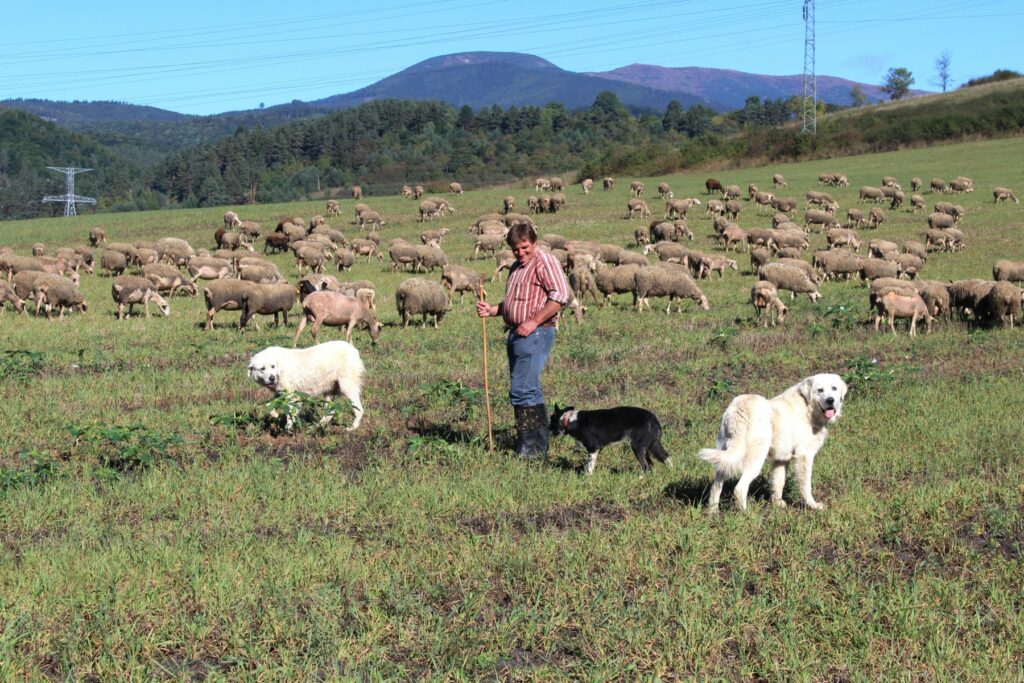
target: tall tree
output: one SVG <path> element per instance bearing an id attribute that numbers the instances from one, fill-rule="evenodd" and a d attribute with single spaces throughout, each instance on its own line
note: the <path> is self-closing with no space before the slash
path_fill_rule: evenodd
<path id="1" fill-rule="evenodd" d="M 851 106 L 856 108 L 863 106 L 868 103 L 868 98 L 866 94 L 858 83 L 851 88 L 850 93 Z"/>
<path id="2" fill-rule="evenodd" d="M 942 92 L 946 92 L 952 80 L 950 71 L 951 57 L 951 52 L 948 50 L 944 50 L 935 61 L 936 77 L 933 83 L 941 87 Z"/>
<path id="3" fill-rule="evenodd" d="M 882 85 L 881 90 L 889 95 L 891 100 L 898 100 L 902 98 L 909 92 L 910 86 L 914 84 L 915 80 L 911 72 L 907 69 L 902 67 L 890 68 Z"/>

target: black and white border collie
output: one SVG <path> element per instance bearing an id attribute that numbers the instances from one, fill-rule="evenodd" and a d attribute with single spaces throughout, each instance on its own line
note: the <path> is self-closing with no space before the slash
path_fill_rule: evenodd
<path id="1" fill-rule="evenodd" d="M 549 428 L 552 435 L 568 434 L 583 446 L 589 455 L 585 470 L 588 475 L 593 473 L 599 451 L 609 444 L 628 441 L 645 474 L 652 468 L 652 457 L 671 468 L 670 456 L 661 443 L 662 427 L 656 415 L 645 409 L 626 406 L 594 410 L 576 410 L 573 406 L 561 407 L 555 404 Z"/>

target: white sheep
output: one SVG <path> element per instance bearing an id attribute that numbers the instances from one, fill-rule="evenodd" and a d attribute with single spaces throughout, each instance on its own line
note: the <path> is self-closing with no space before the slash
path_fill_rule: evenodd
<path id="1" fill-rule="evenodd" d="M 769 281 L 759 280 L 753 286 L 751 290 L 751 302 L 755 310 L 755 318 L 760 320 L 765 311 L 769 311 L 763 321 L 764 327 L 776 325 L 776 318 L 779 323 L 784 322 L 788 309 L 778 296 L 777 287 Z"/>
<path id="2" fill-rule="evenodd" d="M 875 330 L 879 332 L 879 324 L 883 317 L 887 318 L 889 326 L 894 335 L 896 334 L 894 323 L 895 318 L 907 318 L 911 319 L 910 328 L 910 336 L 916 336 L 916 324 L 918 319 L 924 319 L 926 324 L 926 330 L 930 333 L 933 319 L 926 304 L 919 294 L 909 296 L 901 294 L 895 291 L 887 291 L 879 297 L 876 303 L 877 312 L 875 320 Z"/>

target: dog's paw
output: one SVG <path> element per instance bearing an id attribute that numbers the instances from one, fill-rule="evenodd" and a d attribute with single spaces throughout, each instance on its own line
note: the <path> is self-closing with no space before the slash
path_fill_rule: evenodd
<path id="1" fill-rule="evenodd" d="M 774 507 L 782 509 L 787 507 L 787 503 L 781 499 L 776 499 L 771 501 Z"/>
<path id="2" fill-rule="evenodd" d="M 826 505 L 815 501 L 808 501 L 807 506 L 812 509 L 820 511 L 826 509 Z"/>

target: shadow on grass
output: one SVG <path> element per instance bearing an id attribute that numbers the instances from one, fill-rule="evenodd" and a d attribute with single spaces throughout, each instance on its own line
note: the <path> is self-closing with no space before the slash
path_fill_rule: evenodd
<path id="1" fill-rule="evenodd" d="M 695 507 L 706 507 L 708 500 L 711 483 L 711 479 L 701 478 L 699 479 L 685 479 L 667 485 L 663 490 L 665 496 L 675 501 Z M 748 500 L 766 501 L 770 499 L 770 490 L 768 480 L 764 477 L 758 477 L 752 484 L 748 493 Z M 732 495 L 736 482 L 732 481 L 725 484 L 722 495 L 723 505 L 731 505 Z"/>

